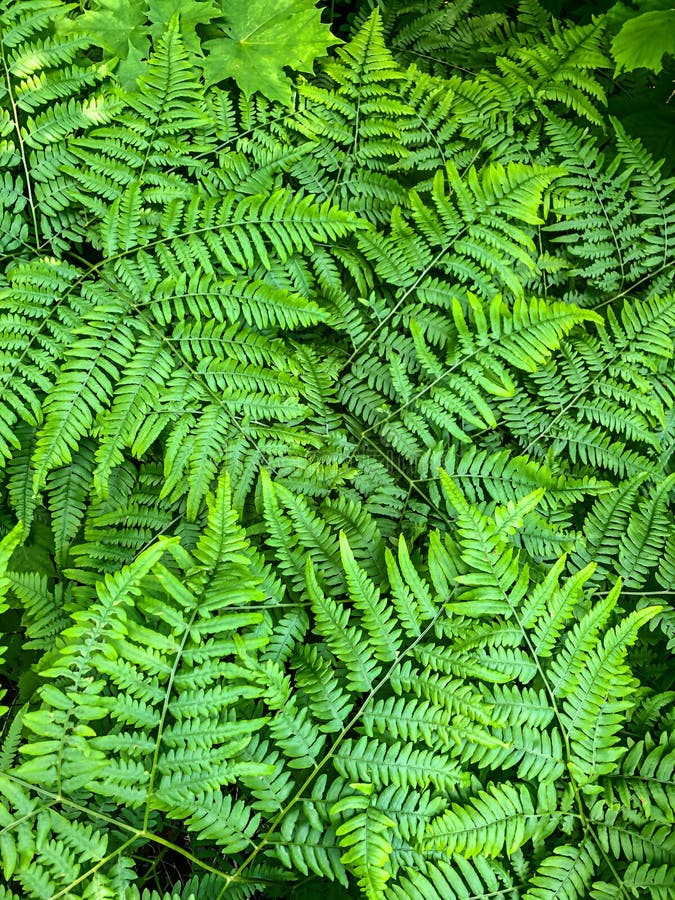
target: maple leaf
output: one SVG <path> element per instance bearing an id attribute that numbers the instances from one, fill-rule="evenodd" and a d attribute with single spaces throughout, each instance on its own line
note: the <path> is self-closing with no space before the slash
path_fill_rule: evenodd
<path id="1" fill-rule="evenodd" d="M 311 73 L 315 58 L 325 55 L 328 47 L 341 41 L 330 33 L 329 26 L 321 22 L 321 12 L 315 6 L 313 0 L 228 0 L 223 9 L 223 35 L 205 43 L 206 57 L 202 64 L 207 85 L 215 84 L 227 78 L 233 78 L 246 96 L 258 91 L 270 99 L 290 104 L 292 82 L 284 73 L 284 68 Z"/>
<path id="2" fill-rule="evenodd" d="M 663 56 L 667 53 L 675 56 L 675 9 L 651 11 L 628 20 L 613 40 L 612 50 L 617 66 L 616 76 L 621 70 L 629 71 L 642 67 L 650 69 L 656 73 L 660 72 L 663 66 Z"/>
<path id="3" fill-rule="evenodd" d="M 61 18 L 57 23 L 57 30 L 61 33 L 77 33 L 86 35 L 104 51 L 104 58 L 120 60 L 117 73 L 123 88 L 134 90 L 136 77 L 144 71 L 150 46 L 147 33 L 145 0 L 98 0 L 97 8 L 87 10 L 75 19 Z"/>
<path id="4" fill-rule="evenodd" d="M 151 23 L 150 32 L 155 43 L 160 39 L 164 31 L 174 14 L 179 13 L 179 26 L 183 39 L 186 48 L 196 54 L 200 54 L 200 38 L 197 32 L 197 26 L 207 24 L 222 14 L 220 8 L 207 0 L 149 0 L 148 7 L 148 17 Z"/>
<path id="5" fill-rule="evenodd" d="M 87 10 L 75 19 L 62 19 L 59 24 L 59 30 L 63 33 L 70 32 L 86 34 L 99 46 L 110 55 L 122 59 L 126 57 L 130 45 L 137 45 L 145 39 L 146 28 L 145 0 L 99 0 L 97 8 Z"/>

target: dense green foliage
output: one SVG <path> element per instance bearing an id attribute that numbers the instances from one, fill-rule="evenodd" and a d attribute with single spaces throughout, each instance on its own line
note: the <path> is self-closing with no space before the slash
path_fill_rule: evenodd
<path id="1" fill-rule="evenodd" d="M 352 37 L 339 48 L 308 0 L 284 0 L 305 49 L 262 65 L 265 41 L 241 44 L 252 13 L 277 41 L 283 29 L 261 0 L 217 6 L 206 0 L 105 0 L 86 9 L 54 0 L 10 0 L 2 6 L 0 377 L 0 623 L 4 637 L 5 728 L 0 753 L 0 900 L 63 898 L 207 900 L 242 897 L 557 900 L 671 899 L 675 882 L 675 529 L 672 516 L 675 485 L 675 180 L 649 150 L 659 141 L 620 115 L 615 98 L 648 91 L 632 72 L 614 81 L 612 17 L 566 22 L 532 0 L 523 0 L 516 13 L 470 0 L 365 3 L 334 26 Z"/>

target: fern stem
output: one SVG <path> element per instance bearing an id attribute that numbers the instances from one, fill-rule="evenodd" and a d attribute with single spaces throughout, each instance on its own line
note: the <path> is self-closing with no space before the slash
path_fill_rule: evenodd
<path id="1" fill-rule="evenodd" d="M 260 853 L 269 842 L 270 836 L 277 830 L 285 816 L 302 798 L 305 791 L 334 755 L 348 734 L 366 710 L 379 690 L 388 683 L 395 669 L 414 648 L 429 632 L 435 625 L 444 610 L 442 604 L 435 616 L 414 640 L 404 650 L 399 653 L 386 672 L 372 688 L 359 708 L 346 723 L 325 755 L 316 765 L 297 790 L 292 798 L 271 822 L 270 826 L 257 845 L 238 867 L 232 875 L 227 877 L 226 883 L 215 900 L 221 900 L 232 883 L 239 879 L 242 872 L 251 865 Z"/>
<path id="2" fill-rule="evenodd" d="M 155 740 L 155 746 L 152 761 L 143 825 L 143 832 L 147 831 L 151 809 L 154 787 L 163 735 L 173 690 L 173 686 L 187 641 L 190 635 L 190 631 L 198 614 L 198 609 L 196 605 L 192 612 L 190 619 L 186 624 L 180 644 L 176 651 L 171 671 L 167 683 Z"/>
<path id="3" fill-rule="evenodd" d="M 83 882 L 98 871 L 102 867 L 111 860 L 122 854 L 126 849 L 135 843 L 136 838 L 130 838 L 114 851 L 106 855 L 88 870 L 83 873 L 66 887 L 55 894 L 49 900 L 57 900 L 62 897 L 69 895 L 72 889 Z"/>
<path id="4" fill-rule="evenodd" d="M 36 242 L 38 252 L 42 245 L 38 224 L 36 206 L 32 189 L 32 177 L 21 132 L 20 120 L 12 86 L 12 81 L 7 61 L 4 42 L 0 35 L 0 48 L 7 87 L 8 96 L 12 109 L 13 126 L 15 130 L 26 183 L 26 188 Z"/>

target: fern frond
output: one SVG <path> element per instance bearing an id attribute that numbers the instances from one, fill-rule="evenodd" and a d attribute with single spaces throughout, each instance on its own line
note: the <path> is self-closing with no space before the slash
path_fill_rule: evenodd
<path id="1" fill-rule="evenodd" d="M 342 851 L 334 827 L 326 823 L 327 815 L 320 818 L 308 800 L 303 806 L 297 805 L 285 815 L 279 832 L 272 835 L 271 840 L 275 855 L 288 868 L 297 869 L 306 875 L 312 872 L 317 875 L 338 882 L 346 889 L 349 885 L 347 872 L 341 859 Z M 312 808 L 312 815 L 307 814 Z"/>
<path id="2" fill-rule="evenodd" d="M 459 854 L 453 854 L 448 861 L 441 859 L 425 862 L 421 870 L 407 869 L 406 874 L 388 889 L 391 895 L 399 900 L 410 898 L 414 900 L 471 900 L 475 898 L 487 896 L 493 897 L 497 900 L 505 900 L 512 895 L 512 888 L 509 883 L 510 879 L 505 870 L 486 857 L 476 856 L 469 860 Z"/>
<path id="3" fill-rule="evenodd" d="M 642 587 L 646 580 L 647 574 L 658 562 L 672 528 L 672 522 L 667 509 L 670 493 L 675 483 L 675 472 L 657 484 L 649 500 L 643 500 L 639 507 L 631 516 L 625 533 L 622 539 L 617 562 L 617 571 L 624 579 L 628 587 Z"/>
<path id="4" fill-rule="evenodd" d="M 616 736 L 626 712 L 631 706 L 630 695 L 634 682 L 624 661 L 628 648 L 637 638 L 638 629 L 657 613 L 658 607 L 649 607 L 633 613 L 620 625 L 608 631 L 601 642 L 596 641 L 590 646 L 582 666 L 569 667 L 569 647 L 564 647 L 562 653 L 566 674 L 555 660 L 552 666 L 552 674 L 557 678 L 556 691 L 563 699 L 561 718 L 571 742 L 571 753 L 569 765 L 580 783 L 585 784 L 612 770 L 616 761 L 624 753 L 624 748 L 616 746 Z M 582 618 L 577 632 L 583 641 L 589 625 Z M 588 614 L 592 623 L 592 614 Z"/>
<path id="5" fill-rule="evenodd" d="M 373 900 L 382 896 L 387 882 L 391 874 L 388 870 L 388 862 L 393 849 L 388 839 L 388 831 L 395 826 L 395 822 L 379 810 L 372 802 L 373 785 L 366 783 L 354 783 L 350 785 L 355 792 L 340 799 L 331 809 L 331 816 L 339 816 L 344 820 L 336 829 L 336 835 L 340 841 L 340 846 L 346 849 L 341 858 L 342 863 L 359 878 L 358 883 L 366 897 Z"/>
<path id="6" fill-rule="evenodd" d="M 451 787 L 460 777 L 460 772 L 453 762 L 438 753 L 434 753 L 426 749 L 418 749 L 412 745 L 401 742 L 388 744 L 369 740 L 366 736 L 356 740 L 348 739 L 342 743 L 334 755 L 334 761 L 337 771 L 346 779 L 356 779 L 367 775 L 376 788 L 392 785 L 424 789 L 431 784 L 441 790 Z"/>
<path id="7" fill-rule="evenodd" d="M 626 530 L 633 505 L 636 501 L 640 486 L 645 480 L 646 475 L 636 475 L 632 479 L 618 484 L 613 492 L 598 498 L 589 512 L 584 525 L 586 544 L 578 553 L 571 556 L 575 569 L 592 561 L 599 567 L 601 572 L 607 571 L 612 560 L 618 553 L 619 547 Z"/>
<path id="8" fill-rule="evenodd" d="M 307 588 L 319 632 L 325 640 L 327 646 L 339 661 L 344 664 L 347 670 L 347 685 L 351 690 L 362 691 L 370 689 L 380 669 L 379 665 L 371 656 L 370 649 L 366 641 L 364 632 L 357 625 L 350 625 L 351 616 L 349 610 L 324 594 L 320 587 L 310 560 L 308 559 L 306 576 L 307 580 Z"/>
<path id="9" fill-rule="evenodd" d="M 524 785 L 508 785 L 490 785 L 488 789 L 479 793 L 466 805 L 455 804 L 430 825 L 425 836 L 425 846 L 447 853 L 459 853 L 467 858 L 483 855 L 490 857 L 498 856 L 505 849 L 510 855 L 533 837 L 537 830 L 541 827 L 529 789 Z"/>
<path id="10" fill-rule="evenodd" d="M 557 846 L 554 853 L 543 860 L 531 880 L 532 886 L 523 897 L 529 900 L 545 900 L 557 896 L 564 900 L 575 900 L 584 896 L 589 887 L 599 862 L 599 856 L 596 848 L 590 840 L 585 840 L 579 847 L 564 845 Z"/>
<path id="11" fill-rule="evenodd" d="M 11 580 L 7 574 L 7 567 L 12 554 L 21 539 L 23 528 L 19 523 L 8 535 L 5 535 L 0 542 L 0 614 L 6 612 L 8 605 L 6 601 L 7 593 L 11 586 Z M 0 648 L 0 662 L 4 662 L 4 654 L 7 649 L 3 644 Z M 0 709 L 3 716 L 7 711 L 7 707 L 3 706 Z M 1 700 L 5 695 L 5 691 L 3 688 L 0 698 Z"/>

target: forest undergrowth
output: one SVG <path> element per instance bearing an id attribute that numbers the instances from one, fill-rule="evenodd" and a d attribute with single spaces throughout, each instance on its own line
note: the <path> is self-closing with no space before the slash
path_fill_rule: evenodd
<path id="1" fill-rule="evenodd" d="M 244 898 L 443 900 L 673 900 L 675 896 L 675 367 L 674 13 L 666 2 L 584 4 L 398 0 L 315 6 L 313 0 L 6 0 L 0 13 L 3 79 L 0 97 L 0 619 L 4 700 L 0 768 L 0 900 L 212 900 Z"/>

